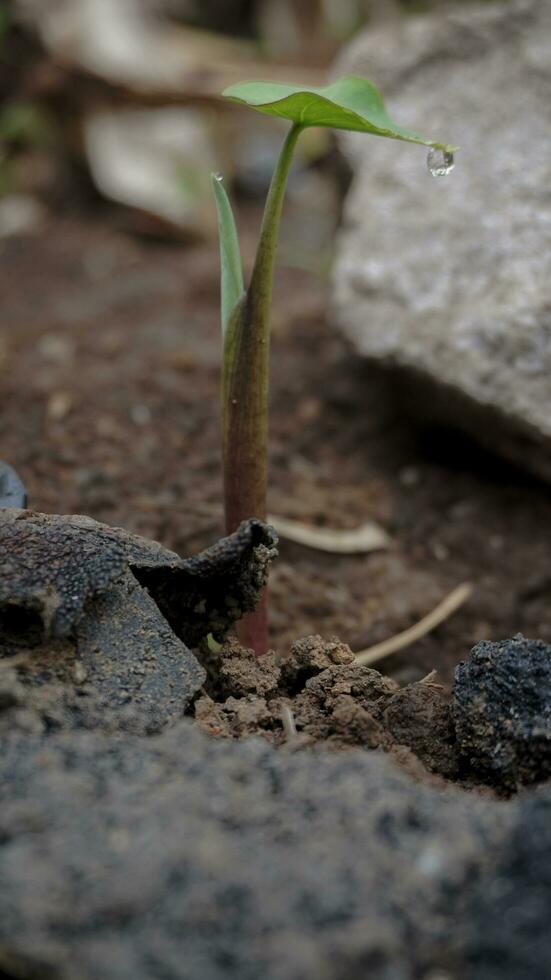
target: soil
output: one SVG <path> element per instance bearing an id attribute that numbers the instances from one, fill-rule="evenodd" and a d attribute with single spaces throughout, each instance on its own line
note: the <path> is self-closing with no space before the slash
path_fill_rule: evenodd
<path id="1" fill-rule="evenodd" d="M 353 357 L 328 323 L 329 285 L 309 273 L 285 267 L 278 278 L 274 331 L 271 511 L 315 524 L 349 528 L 375 518 L 391 532 L 391 549 L 367 556 L 330 556 L 283 542 L 271 575 L 273 652 L 259 661 L 230 638 L 216 653 L 203 639 L 196 659 L 190 647 L 208 630 L 222 634 L 218 593 L 233 600 L 235 546 L 222 543 L 188 563 L 156 546 L 81 518 L 68 521 L 6 511 L 4 523 L 30 526 L 29 545 L 41 552 L 44 574 L 28 558 L 21 532 L 3 559 L 36 631 L 50 629 L 52 639 L 27 634 L 29 648 L 0 660 L 0 976 L 15 980 L 109 980 L 217 978 L 427 980 L 546 980 L 551 953 L 548 924 L 551 871 L 548 646 L 518 637 L 505 644 L 486 642 L 519 632 L 548 638 L 551 628 L 546 543 L 543 531 L 551 516 L 548 490 L 447 432 L 428 431 L 403 412 L 400 376 L 378 374 Z M 0 353 L 0 454 L 22 474 L 34 511 L 79 513 L 140 533 L 187 557 L 218 540 L 222 529 L 217 401 L 219 361 L 216 248 L 142 241 L 96 219 L 56 219 L 31 238 L 4 241 L 0 277 L 4 300 Z M 465 579 L 474 582 L 474 598 L 434 633 L 384 664 L 389 676 L 354 663 L 353 651 L 405 628 Z M 244 602 L 261 584 L 272 540 L 257 523 L 245 531 Z M 69 624 L 72 576 L 92 532 L 95 544 L 84 609 Z M 258 213 L 244 213 L 247 256 Z M 477 641 L 475 652 L 460 668 L 450 697 L 452 671 Z M 55 616 L 41 594 L 56 595 Z M 57 551 L 50 567 L 41 544 Z"/>
<path id="2" fill-rule="evenodd" d="M 393 536 L 390 550 L 363 556 L 332 556 L 283 541 L 271 577 L 271 638 L 278 655 L 286 654 L 296 639 L 309 634 L 337 635 L 355 650 L 379 641 L 412 624 L 461 581 L 472 581 L 476 590 L 468 605 L 431 635 L 385 662 L 385 670 L 400 683 L 418 680 L 436 668 L 439 682 L 449 685 L 453 669 L 477 640 L 505 638 L 519 631 L 532 638 L 551 636 L 551 584 L 546 533 L 551 517 L 549 489 L 480 450 L 453 431 L 423 428 L 401 404 L 402 378 L 374 370 L 353 356 L 329 323 L 330 285 L 317 274 L 285 266 L 278 271 L 274 316 L 270 511 L 284 516 L 331 527 L 350 528 L 374 518 Z M 1 244 L 0 417 L 0 456 L 12 464 L 25 480 L 33 510 L 57 513 L 81 513 L 153 538 L 185 556 L 215 542 L 222 530 L 218 418 L 219 340 L 218 315 L 218 260 L 216 244 L 169 244 L 134 237 L 101 214 L 51 218 L 30 237 L 6 239 Z M 259 215 L 254 204 L 241 213 L 246 260 L 250 261 Z"/>

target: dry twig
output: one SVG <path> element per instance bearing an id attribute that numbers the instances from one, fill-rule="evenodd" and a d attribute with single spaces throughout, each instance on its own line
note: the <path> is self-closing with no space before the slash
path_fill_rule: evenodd
<path id="1" fill-rule="evenodd" d="M 408 629 L 373 646 L 358 652 L 355 656 L 355 662 L 364 665 L 370 665 L 379 661 L 389 655 L 412 644 L 434 629 L 459 609 L 473 593 L 473 586 L 469 583 L 464 583 L 455 589 L 425 617 Z"/>
<path id="2" fill-rule="evenodd" d="M 369 522 L 350 530 L 335 529 L 310 525 L 270 514 L 268 519 L 281 537 L 310 548 L 336 554 L 359 554 L 388 548 L 390 544 L 389 537 L 383 528 L 373 522 Z"/>

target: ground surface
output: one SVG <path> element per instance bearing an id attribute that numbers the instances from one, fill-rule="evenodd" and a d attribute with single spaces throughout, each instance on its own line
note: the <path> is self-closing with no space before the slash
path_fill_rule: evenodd
<path id="1" fill-rule="evenodd" d="M 431 636 L 385 665 L 394 680 L 355 665 L 344 643 L 302 642 L 289 660 L 244 658 L 231 642 L 212 661 L 204 654 L 208 682 L 194 705 L 196 723 L 179 719 L 166 730 L 100 723 L 83 717 L 94 679 L 77 674 L 72 645 L 63 675 L 54 677 L 81 711 L 60 712 L 46 662 L 0 675 L 0 881 L 0 976 L 16 980 L 110 980 L 224 978 L 403 980 L 547 980 L 549 961 L 550 828 L 549 757 L 538 750 L 549 741 L 548 653 L 533 646 L 534 671 L 526 670 L 525 651 L 489 678 L 487 645 L 463 672 L 460 702 L 430 680 L 399 687 L 437 667 L 444 682 L 475 640 L 515 634 L 550 636 L 546 531 L 551 514 L 548 490 L 473 449 L 452 433 L 424 433 L 403 415 L 399 380 L 372 374 L 350 354 L 325 320 L 330 290 L 309 273 L 286 269 L 279 276 L 274 331 L 272 511 L 307 521 L 348 528 L 374 517 L 387 527 L 394 542 L 388 553 L 336 558 L 284 543 L 272 579 L 272 633 L 279 654 L 305 633 L 337 634 L 357 648 L 405 628 L 465 578 L 476 585 L 473 601 Z M 145 243 L 96 220 L 59 220 L 31 239 L 4 242 L 0 263 L 2 292 L 0 454 L 21 472 L 37 510 L 81 513 L 146 534 L 187 555 L 212 542 L 222 532 L 217 401 L 219 353 L 216 249 Z M 283 739 L 282 703 L 291 702 L 300 737 Z M 509 763 L 533 758 L 545 768 L 520 774 Z M 493 753 L 496 726 L 501 730 L 499 759 Z M 458 753 L 459 722 L 467 755 Z M 470 682 L 483 677 L 485 697 Z M 531 792 L 519 783 L 544 782 Z"/>
<path id="2" fill-rule="evenodd" d="M 278 274 L 274 320 L 270 510 L 288 517 L 347 529 L 374 517 L 390 531 L 394 544 L 388 552 L 359 557 L 333 557 L 282 542 L 280 559 L 272 575 L 272 639 L 279 651 L 287 651 L 292 640 L 309 633 L 337 634 L 356 650 L 407 627 L 462 580 L 474 581 L 475 596 L 458 615 L 410 650 L 387 661 L 386 670 L 400 681 L 415 680 L 436 666 L 445 682 L 476 639 L 501 638 L 517 632 L 546 639 L 551 635 L 550 581 L 546 530 L 551 520 L 549 491 L 449 432 L 422 431 L 400 411 L 400 379 L 378 376 L 356 359 L 327 322 L 330 286 L 312 273 L 283 267 Z M 3 240 L 0 255 L 0 455 L 17 468 L 27 484 L 33 508 L 51 513 L 80 512 L 152 537 L 185 555 L 213 542 L 222 530 L 218 420 L 219 341 L 217 285 L 218 259 L 215 245 L 186 246 L 146 242 L 113 228 L 113 223 L 91 217 L 52 220 L 31 238 Z M 245 253 L 249 258 L 258 214 L 245 213 Z"/>

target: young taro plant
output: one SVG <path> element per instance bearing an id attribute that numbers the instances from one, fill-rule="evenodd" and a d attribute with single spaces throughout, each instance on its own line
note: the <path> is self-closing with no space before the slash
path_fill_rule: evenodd
<path id="1" fill-rule="evenodd" d="M 267 197 L 256 256 L 249 284 L 244 286 L 237 232 L 229 200 L 218 175 L 213 175 L 219 222 L 221 261 L 221 311 L 223 346 L 223 373 L 222 396 L 224 492 L 226 528 L 229 534 L 246 518 L 266 519 L 269 355 L 272 283 L 280 220 L 286 184 L 296 143 L 303 129 L 314 126 L 355 131 L 428 146 L 430 150 L 428 164 L 432 175 L 441 176 L 451 171 L 455 147 L 420 136 L 395 124 L 388 116 L 380 93 L 372 83 L 362 77 L 348 76 L 326 87 L 306 87 L 264 82 L 247 82 L 231 86 L 223 94 L 228 100 L 248 106 L 268 115 L 286 119 L 291 123 L 276 165 Z M 238 628 L 241 641 L 260 655 L 267 651 L 267 602 L 265 594 L 257 609 L 243 618 Z"/>

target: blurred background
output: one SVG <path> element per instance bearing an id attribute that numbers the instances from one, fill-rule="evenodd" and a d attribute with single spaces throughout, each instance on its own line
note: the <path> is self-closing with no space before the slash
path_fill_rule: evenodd
<path id="1" fill-rule="evenodd" d="M 252 200 L 264 194 L 280 139 L 278 124 L 221 104 L 217 96 L 229 84 L 248 77 L 324 83 L 337 52 L 365 24 L 379 25 L 431 5 L 397 0 L 0 0 L 0 26 L 2 110 L 0 116 L 0 235 L 29 230 L 49 212 L 106 211 L 105 202 L 119 206 L 111 214 L 129 230 L 162 238 L 208 238 L 214 231 L 208 176 L 211 168 L 221 169 L 242 197 Z M 310 195 L 309 211 L 321 188 L 334 198 L 334 177 L 343 179 L 335 160 L 331 160 L 332 136 L 315 130 L 301 143 L 302 163 L 310 177 L 293 183 L 296 194 Z M 313 217 L 328 226 L 311 234 L 319 254 L 319 233 L 330 242 L 334 201 Z"/>

